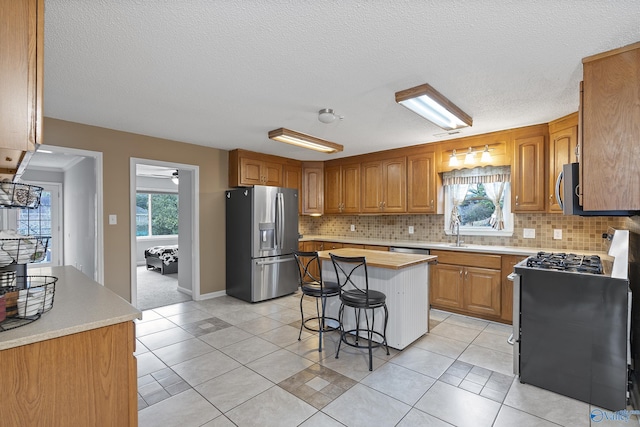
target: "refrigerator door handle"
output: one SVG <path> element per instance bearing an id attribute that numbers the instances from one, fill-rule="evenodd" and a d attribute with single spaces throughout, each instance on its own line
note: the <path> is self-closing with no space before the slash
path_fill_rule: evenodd
<path id="1" fill-rule="evenodd" d="M 281 263 L 294 261 L 296 260 L 292 257 L 288 258 L 267 261 L 261 260 L 255 261 L 255 264 L 258 265 L 267 265 Z"/>
<path id="2" fill-rule="evenodd" d="M 276 198 L 276 248 L 282 248 L 283 241 L 284 225 L 284 197 L 283 193 L 277 193 Z"/>

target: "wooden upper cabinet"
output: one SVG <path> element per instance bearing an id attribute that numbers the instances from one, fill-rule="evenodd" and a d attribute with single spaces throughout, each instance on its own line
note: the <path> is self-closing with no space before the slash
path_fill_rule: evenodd
<path id="1" fill-rule="evenodd" d="M 424 152 L 424 153 L 413 155 L 407 157 L 407 213 L 436 213 L 437 200 L 436 185 L 435 156 L 435 152 Z"/>
<path id="2" fill-rule="evenodd" d="M 44 33 L 44 0 L 12 0 L 0 2 L 0 50 L 2 58 L 0 62 L 0 158 L 0 174 L 4 177 L 13 177 L 26 151 L 34 151 L 37 144 L 42 144 L 42 105 Z"/>
<path id="3" fill-rule="evenodd" d="M 323 214 L 324 188 L 323 162 L 304 162 L 302 165 L 302 190 L 301 194 L 302 206 L 302 215 L 318 215 Z"/>
<path id="4" fill-rule="evenodd" d="M 335 166 L 326 166 L 324 172 L 324 205 L 325 213 L 330 214 L 341 213 L 342 201 L 342 169 L 340 165 Z"/>
<path id="5" fill-rule="evenodd" d="M 534 136 L 515 139 L 514 144 L 514 159 L 512 167 L 511 187 L 512 189 L 512 212 L 543 212 L 545 209 L 545 160 L 545 135 Z"/>
<path id="6" fill-rule="evenodd" d="M 360 183 L 361 171 L 359 163 L 354 163 L 352 164 L 346 164 L 342 166 L 343 183 L 342 181 L 343 189 L 343 213 L 360 213 L 360 190 L 361 192 Z"/>
<path id="7" fill-rule="evenodd" d="M 548 200 L 547 209 L 550 212 L 563 212 L 556 199 L 555 195 L 557 178 L 562 171 L 563 165 L 576 161 L 576 150 L 578 143 L 578 112 L 549 123 L 549 150 L 548 173 L 547 196 Z M 560 186 L 560 195 L 564 201 L 563 190 Z"/>
<path id="8" fill-rule="evenodd" d="M 640 156 L 640 111 L 639 103 L 640 93 L 640 42 L 619 49 L 583 59 L 583 68 L 584 74 L 582 108 L 582 154 L 580 187 L 582 191 L 583 210 L 640 210 L 640 173 L 638 173 L 638 160 Z"/>
<path id="9" fill-rule="evenodd" d="M 362 176 L 362 212 L 371 213 L 402 213 L 406 212 L 406 157 L 399 157 L 386 160 L 378 161 L 363 162 L 361 166 Z"/>
<path id="10" fill-rule="evenodd" d="M 286 164 L 282 166 L 282 175 L 283 179 L 282 186 L 287 188 L 298 189 L 298 213 L 301 214 L 302 212 L 302 170 L 301 166 Z"/>
<path id="11" fill-rule="evenodd" d="M 237 187 L 258 185 L 277 186 L 282 186 L 301 189 L 301 163 L 295 160 L 253 152 L 245 150 L 237 149 L 229 152 L 229 187 Z"/>
<path id="12" fill-rule="evenodd" d="M 360 163 L 351 163 L 326 166 L 324 176 L 324 207 L 325 213 L 360 213 L 360 173 L 361 175 Z"/>

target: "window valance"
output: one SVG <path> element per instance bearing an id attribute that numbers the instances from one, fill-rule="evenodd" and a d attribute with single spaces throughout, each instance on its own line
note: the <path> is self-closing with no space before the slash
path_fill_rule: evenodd
<path id="1" fill-rule="evenodd" d="M 482 183 L 483 184 L 501 182 L 510 182 L 511 174 L 509 166 L 486 166 L 469 169 L 463 169 L 443 173 L 443 185 L 474 184 Z"/>

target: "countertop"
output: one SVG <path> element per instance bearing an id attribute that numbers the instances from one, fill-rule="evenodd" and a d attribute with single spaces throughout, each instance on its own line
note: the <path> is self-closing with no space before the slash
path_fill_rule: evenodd
<path id="1" fill-rule="evenodd" d="M 0 332 L 0 350 L 11 348 L 116 324 L 141 318 L 141 312 L 115 293 L 87 277 L 76 269 L 71 266 L 29 269 L 29 275 L 33 276 L 40 275 L 54 276 L 58 278 L 55 288 L 54 301 L 51 310 L 32 323 L 8 331 Z"/>
<path id="2" fill-rule="evenodd" d="M 327 250 L 318 252 L 318 255 L 321 260 L 330 260 L 329 252 L 339 256 L 348 257 L 366 257 L 366 264 L 370 267 L 376 267 L 388 269 L 400 269 L 419 264 L 434 261 L 438 258 L 432 255 L 409 254 L 405 253 L 387 252 L 372 250 L 352 248 L 340 248 L 342 249 Z"/>
<path id="3" fill-rule="evenodd" d="M 575 251 L 567 249 L 558 249 L 508 246 L 488 245 L 468 245 L 464 244 L 460 247 L 454 246 L 452 242 L 427 242 L 423 241 L 419 242 L 414 241 L 371 239 L 316 235 L 304 235 L 299 241 L 325 241 L 341 243 L 348 243 L 368 245 L 373 245 L 443 250 L 484 253 L 491 254 L 514 255 L 531 256 L 536 254 L 540 251 L 549 252 L 570 252 L 582 255 L 597 255 L 607 258 L 606 252 L 588 251 Z"/>

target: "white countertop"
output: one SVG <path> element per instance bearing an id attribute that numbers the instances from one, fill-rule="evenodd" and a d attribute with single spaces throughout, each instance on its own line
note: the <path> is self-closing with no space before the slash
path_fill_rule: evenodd
<path id="1" fill-rule="evenodd" d="M 54 301 L 51 310 L 32 323 L 8 331 L 0 332 L 0 350 L 11 348 L 98 328 L 108 326 L 141 318 L 141 312 L 115 293 L 87 277 L 72 266 L 29 269 L 29 275 L 34 276 L 39 275 L 54 276 L 58 278 L 55 288 Z"/>
<path id="2" fill-rule="evenodd" d="M 536 254 L 540 251 L 549 252 L 570 252 L 583 255 L 592 255 L 607 256 L 606 252 L 588 251 L 574 251 L 566 249 L 558 249 L 508 246 L 463 244 L 461 247 L 454 246 L 451 242 L 437 242 L 390 240 L 342 237 L 334 236 L 312 235 L 304 235 L 299 241 L 325 241 L 341 243 L 346 243 L 400 247 L 415 248 L 432 249 L 495 254 L 514 255 L 531 256 Z"/>

